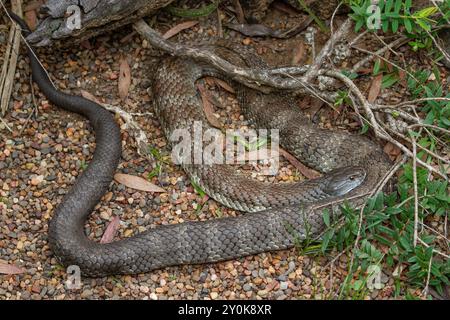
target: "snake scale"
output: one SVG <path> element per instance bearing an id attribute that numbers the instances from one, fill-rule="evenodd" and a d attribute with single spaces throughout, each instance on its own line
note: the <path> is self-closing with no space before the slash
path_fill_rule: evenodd
<path id="1" fill-rule="evenodd" d="M 111 114 L 99 105 L 81 97 L 66 94 L 54 88 L 49 78 L 29 47 L 28 50 L 33 78 L 43 93 L 53 104 L 66 110 L 80 114 L 88 118 L 96 135 L 96 149 L 88 168 L 82 173 L 57 207 L 50 222 L 48 239 L 51 250 L 64 266 L 77 265 L 85 276 L 97 277 L 115 274 L 137 274 L 169 266 L 223 261 L 268 251 L 292 248 L 295 240 L 318 235 L 324 228 L 321 206 L 369 192 L 389 170 L 390 162 L 379 146 L 364 137 L 343 132 L 320 129 L 308 123 L 302 114 L 287 103 L 282 103 L 286 97 L 282 94 L 265 95 L 255 90 L 238 86 L 237 94 L 245 117 L 258 128 L 279 129 L 280 144 L 303 162 L 324 173 L 322 177 L 304 182 L 285 184 L 266 184 L 247 178 L 226 165 L 182 165 L 190 178 L 196 181 L 217 201 L 235 209 L 253 212 L 235 217 L 159 226 L 131 237 L 105 244 L 96 243 L 85 236 L 84 225 L 90 214 L 108 189 L 121 156 L 121 142 L 120 131 Z M 194 121 L 199 121 L 207 128 L 208 124 L 202 109 L 202 103 L 195 86 L 195 81 L 211 72 L 209 68 L 188 59 L 170 57 L 163 60 L 156 71 L 153 82 L 153 90 L 155 111 L 168 137 L 177 128 L 191 129 Z M 25 36 L 30 32 L 20 17 L 10 14 L 20 25 Z M 364 197 L 349 202 L 358 206 Z"/>

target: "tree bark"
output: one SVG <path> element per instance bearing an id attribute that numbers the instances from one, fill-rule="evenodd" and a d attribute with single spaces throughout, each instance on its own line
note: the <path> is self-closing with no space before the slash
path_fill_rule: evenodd
<path id="1" fill-rule="evenodd" d="M 64 45 L 64 44 L 70 37 L 70 43 L 79 42 L 107 31 L 113 30 L 120 27 L 134 22 L 144 16 L 152 14 L 161 8 L 166 6 L 174 0 L 48 0 L 46 4 L 41 7 L 41 12 L 47 15 L 45 19 L 41 21 L 35 31 L 29 35 L 28 39 L 30 43 L 36 46 L 46 46 L 57 43 Z M 71 6 L 76 6 L 80 15 L 80 29 L 72 29 L 70 23 L 78 14 L 67 9 Z"/>

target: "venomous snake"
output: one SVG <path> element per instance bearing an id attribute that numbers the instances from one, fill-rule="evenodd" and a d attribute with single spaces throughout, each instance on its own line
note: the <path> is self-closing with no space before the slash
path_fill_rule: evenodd
<path id="1" fill-rule="evenodd" d="M 235 217 L 158 226 L 135 236 L 105 244 L 96 243 L 85 236 L 84 227 L 86 220 L 109 187 L 121 155 L 121 142 L 120 131 L 112 115 L 98 104 L 78 96 L 69 95 L 55 89 L 46 73 L 32 51 L 28 48 L 33 79 L 50 102 L 63 109 L 83 115 L 90 121 L 96 136 L 96 149 L 88 168 L 82 173 L 57 207 L 50 222 L 48 239 L 51 250 L 64 266 L 78 265 L 84 275 L 95 277 L 117 274 L 137 274 L 169 266 L 223 261 L 268 251 L 292 248 L 295 240 L 318 235 L 324 228 L 321 206 L 366 193 L 374 188 L 390 167 L 390 161 L 377 145 L 364 137 L 343 132 L 320 129 L 308 123 L 302 114 L 287 103 L 285 95 L 277 94 L 266 95 L 255 90 L 238 86 L 238 98 L 244 115 L 252 123 L 260 128 L 278 128 L 282 146 L 306 164 L 324 173 L 322 177 L 304 182 L 285 184 L 266 184 L 247 178 L 226 165 L 183 165 L 184 170 L 215 200 L 235 209 L 252 212 Z M 199 121 L 207 128 L 208 122 L 202 110 L 202 103 L 195 86 L 195 81 L 212 71 L 208 68 L 188 59 L 172 57 L 163 60 L 155 74 L 153 82 L 154 107 L 168 138 L 175 129 L 191 129 L 195 121 Z M 25 36 L 29 33 L 29 29 L 21 19 L 11 13 L 14 20 L 19 23 Z M 363 197 L 350 202 L 356 206 L 364 201 Z"/>

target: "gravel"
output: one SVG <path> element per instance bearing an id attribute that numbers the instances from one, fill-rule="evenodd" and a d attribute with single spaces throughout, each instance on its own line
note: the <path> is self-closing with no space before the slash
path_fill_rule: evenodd
<path id="1" fill-rule="evenodd" d="M 66 286 L 67 272 L 56 260 L 49 249 L 47 239 L 48 224 L 54 211 L 92 156 L 95 146 L 95 140 L 90 125 L 81 117 L 50 105 L 34 85 L 36 106 L 33 101 L 29 84 L 30 70 L 22 50 L 19 58 L 11 106 L 4 120 L 13 132 L 2 126 L 0 130 L 0 182 L 0 263 L 17 266 L 25 271 L 21 274 L 0 276 L 0 299 L 146 299 L 155 300 L 178 299 L 308 299 L 329 277 L 329 269 L 325 269 L 323 261 L 316 262 L 314 258 L 299 256 L 294 249 L 262 254 L 214 264 L 172 267 L 140 275 L 113 276 L 99 279 L 82 278 L 80 289 Z M 157 62 L 150 49 L 142 50 L 142 41 L 138 35 L 122 44 L 120 40 L 132 30 L 125 29 L 103 36 L 88 50 L 84 44 L 55 54 L 51 49 L 38 49 L 38 55 L 48 68 L 58 87 L 65 91 L 80 95 L 80 89 L 86 90 L 109 104 L 118 105 L 130 112 L 151 112 L 151 99 L 146 90 L 150 83 L 139 85 L 139 79 L 148 79 Z M 86 232 L 95 242 L 100 240 L 108 223 L 117 215 L 121 221 L 116 240 L 159 225 L 179 223 L 184 221 L 214 219 L 218 216 L 231 217 L 239 214 L 197 194 L 181 169 L 169 161 L 163 163 L 163 174 L 152 178 L 152 182 L 166 189 L 167 193 L 154 195 L 130 189 L 115 182 L 111 183 L 110 191 L 97 206 L 86 225 Z M 137 154 L 132 137 L 122 130 L 124 151 L 118 171 L 146 178 L 153 168 L 147 160 Z M 169 156 L 170 152 L 158 120 L 154 116 L 135 117 L 149 137 L 151 144 L 158 148 L 163 156 Z M 225 107 L 216 110 L 220 121 L 227 127 L 243 125 L 236 102 L 232 96 L 222 90 L 217 98 Z M 126 57 L 132 68 L 133 82 L 127 100 L 118 99 L 117 80 L 121 55 Z M 178 42 L 206 36 L 217 33 L 215 17 L 200 20 L 199 25 L 178 35 Z M 300 179 L 291 165 L 282 160 L 282 169 L 277 176 L 267 180 L 296 181 Z M 276 52 L 268 59 L 285 58 L 280 64 L 289 62 L 292 47 L 296 45 L 295 38 L 284 47 L 279 40 L 270 39 L 276 43 L 277 49 L 287 51 L 284 56 Z M 340 261 L 334 271 L 334 287 L 323 289 L 325 294 L 338 286 L 346 275 L 346 263 Z M 4 39 L 0 36 L 0 54 L 4 48 Z M 315 267 L 314 275 L 307 270 Z M 120 125 L 124 123 L 116 117 Z"/>

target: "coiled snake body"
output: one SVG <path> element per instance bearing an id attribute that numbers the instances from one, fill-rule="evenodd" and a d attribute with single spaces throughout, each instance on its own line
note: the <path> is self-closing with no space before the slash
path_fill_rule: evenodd
<path id="1" fill-rule="evenodd" d="M 389 168 L 389 161 L 377 145 L 365 138 L 347 133 L 319 129 L 307 123 L 300 114 L 287 104 L 279 103 L 285 97 L 274 95 L 268 96 L 253 90 L 240 88 L 238 95 L 244 115 L 259 128 L 276 128 L 280 130 L 281 144 L 303 162 L 327 174 L 320 178 L 300 183 L 275 185 L 263 184 L 244 177 L 225 165 L 183 165 L 186 172 L 216 200 L 235 209 L 254 212 L 237 217 L 159 226 L 132 237 L 106 244 L 99 244 L 88 239 L 83 229 L 87 218 L 109 187 L 121 155 L 121 144 L 120 131 L 111 114 L 96 103 L 77 96 L 72 96 L 56 90 L 32 52 L 28 49 L 33 78 L 47 98 L 54 104 L 69 111 L 78 113 L 89 119 L 96 136 L 96 148 L 91 162 L 56 209 L 49 226 L 49 242 L 51 249 L 63 265 L 78 265 L 84 275 L 97 277 L 113 274 L 135 274 L 173 265 L 215 262 L 273 250 L 287 249 L 293 246 L 294 240 L 317 235 L 323 228 L 322 209 L 314 209 L 313 205 L 320 205 L 366 193 L 372 189 Z M 155 110 L 168 137 L 176 128 L 191 129 L 194 121 L 201 121 L 204 127 L 208 127 L 194 83 L 208 71 L 193 61 L 171 57 L 164 60 L 156 72 L 153 88 Z M 15 15 L 11 15 L 21 26 L 25 35 L 29 32 L 26 24 Z M 356 204 L 364 199 L 349 201 Z"/>

